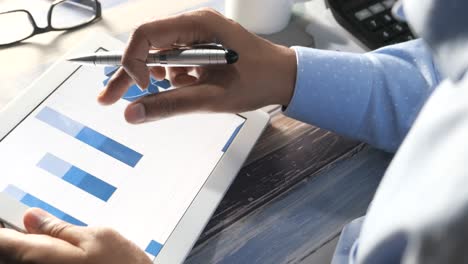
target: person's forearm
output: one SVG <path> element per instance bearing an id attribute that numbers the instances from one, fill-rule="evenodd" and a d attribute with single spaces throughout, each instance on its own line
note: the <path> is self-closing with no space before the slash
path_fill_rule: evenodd
<path id="1" fill-rule="evenodd" d="M 350 137 L 361 140 L 388 151 L 395 151 L 398 147 L 408 131 L 422 106 L 439 81 L 438 73 L 434 66 L 429 52 L 422 41 L 418 40 L 397 45 L 391 46 L 365 54 L 355 54 L 298 47 L 294 47 L 297 57 L 297 73 L 295 90 L 291 101 L 284 112 L 289 116 Z"/>

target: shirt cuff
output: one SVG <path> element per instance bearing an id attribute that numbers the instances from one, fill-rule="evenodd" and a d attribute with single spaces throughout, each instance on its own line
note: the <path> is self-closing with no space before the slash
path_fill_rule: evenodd
<path id="1" fill-rule="evenodd" d="M 299 47 L 291 47 L 296 51 L 297 63 L 297 70 L 296 83 L 293 96 L 288 106 L 283 109 L 284 113 L 288 116 L 346 136 L 355 138 L 367 109 L 372 85 L 372 65 L 369 59 L 362 54 L 358 54 Z"/>

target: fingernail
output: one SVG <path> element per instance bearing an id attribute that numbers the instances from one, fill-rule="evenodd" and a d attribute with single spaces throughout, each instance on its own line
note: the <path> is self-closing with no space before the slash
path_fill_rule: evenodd
<path id="1" fill-rule="evenodd" d="M 128 120 L 134 123 L 140 123 L 145 121 L 146 117 L 146 111 L 144 105 L 140 103 L 138 103 L 129 106 L 127 114 Z"/>

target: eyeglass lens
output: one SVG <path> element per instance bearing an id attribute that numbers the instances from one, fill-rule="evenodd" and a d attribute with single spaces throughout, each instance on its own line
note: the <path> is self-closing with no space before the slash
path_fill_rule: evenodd
<path id="1" fill-rule="evenodd" d="M 26 38 L 32 35 L 34 31 L 34 27 L 30 20 L 28 13 L 21 11 L 15 11 L 15 12 L 0 14 L 0 45 L 9 44 Z"/>
<path id="2" fill-rule="evenodd" d="M 94 19 L 96 15 L 97 9 L 97 2 L 92 0 L 69 0 L 60 3 L 54 6 L 52 10 L 51 19 L 51 27 L 55 29 L 67 29 L 82 25 L 87 23 Z"/>

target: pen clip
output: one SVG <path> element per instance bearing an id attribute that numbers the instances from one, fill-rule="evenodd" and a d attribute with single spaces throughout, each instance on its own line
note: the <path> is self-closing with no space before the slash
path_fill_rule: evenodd
<path id="1" fill-rule="evenodd" d="M 200 44 L 194 44 L 190 46 L 182 47 L 180 48 L 183 49 L 211 49 L 222 50 L 226 50 L 221 44 L 215 43 L 202 43 Z"/>

